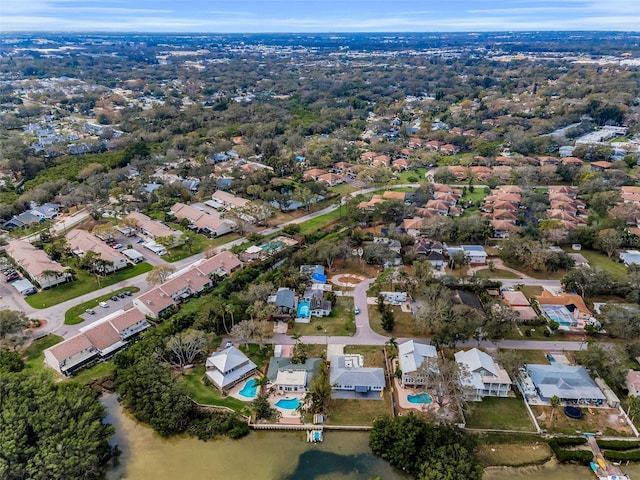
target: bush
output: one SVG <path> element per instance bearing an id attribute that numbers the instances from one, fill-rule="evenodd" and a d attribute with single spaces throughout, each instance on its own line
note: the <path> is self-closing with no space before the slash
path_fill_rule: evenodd
<path id="1" fill-rule="evenodd" d="M 553 447 L 550 443 L 554 443 L 559 446 L 576 446 L 583 445 L 587 443 L 586 437 L 557 437 L 552 440 L 549 444 Z"/>
<path id="2" fill-rule="evenodd" d="M 612 450 L 605 450 L 603 454 L 607 460 L 616 461 L 630 461 L 635 462 L 640 461 L 640 450 L 636 450 L 627 452 L 616 451 Z"/>
<path id="3" fill-rule="evenodd" d="M 559 448 L 563 446 L 573 446 L 584 445 L 588 440 L 584 437 L 561 437 L 552 439 L 549 443 L 549 445 L 553 452 L 559 462 L 574 462 L 588 465 L 593 459 L 593 453 L 589 450 L 570 450 Z"/>
<path id="4" fill-rule="evenodd" d="M 640 441 L 612 440 L 598 440 L 597 443 L 600 448 L 608 450 L 613 450 L 620 451 L 631 450 L 640 448 Z"/>

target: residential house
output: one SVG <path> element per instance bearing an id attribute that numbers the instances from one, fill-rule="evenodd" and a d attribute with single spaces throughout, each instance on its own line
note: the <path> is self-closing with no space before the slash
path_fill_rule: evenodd
<path id="1" fill-rule="evenodd" d="M 353 164 L 346 162 L 337 162 L 333 167 L 336 173 L 342 174 L 345 175 L 354 175 L 355 173 L 353 169 Z"/>
<path id="2" fill-rule="evenodd" d="M 32 202 L 29 210 L 19 215 L 13 217 L 2 225 L 5 228 L 24 227 L 32 225 L 56 218 L 59 216 L 59 212 L 61 205 L 53 203 L 48 203 L 38 206 Z"/>
<path id="3" fill-rule="evenodd" d="M 86 327 L 81 328 L 80 330 L 98 351 L 100 358 L 105 359 L 110 357 L 118 351 L 126 346 L 127 342 L 122 339 L 114 326 L 108 321 L 102 320 Z"/>
<path id="4" fill-rule="evenodd" d="M 289 315 L 295 313 L 296 302 L 296 298 L 295 291 L 288 288 L 282 287 L 278 289 L 275 295 L 270 296 L 267 301 L 270 303 L 274 303 L 277 308 L 279 314 L 285 315 Z"/>
<path id="5" fill-rule="evenodd" d="M 311 180 L 316 181 L 321 176 L 326 174 L 328 173 L 324 170 L 316 168 L 312 168 L 312 169 L 305 170 L 303 173 L 303 178 L 306 182 Z"/>
<path id="6" fill-rule="evenodd" d="M 345 183 L 346 179 L 345 175 L 333 173 L 326 173 L 317 177 L 317 182 L 328 186 L 328 187 L 332 187 L 340 184 Z"/>
<path id="7" fill-rule="evenodd" d="M 423 375 L 419 370 L 426 361 L 430 368 L 437 369 L 437 351 L 434 346 L 423 344 L 410 340 L 398 345 L 399 367 L 402 372 L 401 383 L 403 387 L 420 385 L 424 385 L 425 380 Z"/>
<path id="8" fill-rule="evenodd" d="M 520 291 L 505 291 L 501 293 L 503 299 L 506 304 L 512 307 L 526 307 L 530 306 L 530 303 L 526 296 Z"/>
<path id="9" fill-rule="evenodd" d="M 391 159 L 389 155 L 383 154 L 381 155 L 376 155 L 371 162 L 372 167 L 387 167 L 391 164 Z"/>
<path id="10" fill-rule="evenodd" d="M 237 256 L 229 251 L 223 251 L 211 257 L 203 259 L 196 262 L 193 266 L 195 268 L 201 273 L 212 279 L 215 277 L 223 277 L 229 275 L 242 267 L 242 263 Z"/>
<path id="11" fill-rule="evenodd" d="M 482 265 L 486 264 L 487 260 L 487 254 L 483 247 L 479 245 L 461 245 L 462 250 L 469 261 L 469 264 Z"/>
<path id="12" fill-rule="evenodd" d="M 520 380 L 520 387 L 526 397 L 538 396 L 544 402 L 548 402 L 556 395 L 562 401 L 573 403 L 592 405 L 599 405 L 607 398 L 591 378 L 585 368 L 581 366 L 563 365 L 559 363 L 554 363 L 550 365 L 534 364 L 527 364 Z"/>
<path id="13" fill-rule="evenodd" d="M 398 228 L 405 233 L 414 237 L 418 237 L 420 234 L 422 226 L 424 219 L 419 217 L 408 219 L 404 219 Z"/>
<path id="14" fill-rule="evenodd" d="M 610 162 L 606 161 L 595 161 L 597 162 L 592 162 L 590 165 L 591 171 L 598 172 L 602 172 L 608 170 L 614 165 Z"/>
<path id="15" fill-rule="evenodd" d="M 81 333 L 45 350 L 44 353 L 45 364 L 59 373 L 69 376 L 98 357 L 98 350 L 84 334 L 85 333 Z"/>
<path id="16" fill-rule="evenodd" d="M 363 367 L 363 357 L 360 355 L 335 355 L 330 358 L 330 383 L 332 387 L 334 398 L 343 398 L 380 399 L 385 386 L 385 377 L 383 368 L 370 367 Z"/>
<path id="17" fill-rule="evenodd" d="M 460 351 L 455 353 L 455 360 L 467 374 L 461 380 L 463 384 L 470 390 L 467 396 L 470 400 L 479 401 L 488 396 L 495 397 L 507 397 L 510 391 L 512 383 L 506 371 L 494 361 L 490 355 L 475 348 L 467 351 Z"/>
<path id="18" fill-rule="evenodd" d="M 147 216 L 139 212 L 130 212 L 126 218 L 136 223 L 134 229 L 141 234 L 149 239 L 154 241 L 159 238 L 173 238 L 173 247 L 179 244 L 182 236 L 182 232 L 171 228 L 161 222 L 154 220 Z"/>
<path id="19" fill-rule="evenodd" d="M 242 198 L 221 190 L 216 190 L 212 196 L 213 200 L 223 205 L 225 209 L 229 210 L 236 208 L 241 208 L 245 207 L 250 203 L 249 200 Z"/>
<path id="20" fill-rule="evenodd" d="M 216 352 L 214 352 L 205 362 L 206 374 L 215 387 L 224 392 L 227 391 L 235 385 L 255 374 L 257 366 L 236 347 L 232 346 Z"/>
<path id="21" fill-rule="evenodd" d="M 65 234 L 65 239 L 72 250 L 73 254 L 79 257 L 83 257 L 88 252 L 94 252 L 98 254 L 100 259 L 104 262 L 104 271 L 110 273 L 121 269 L 129 265 L 127 259 L 119 252 L 98 239 L 96 236 L 84 230 L 74 229 Z"/>
<path id="22" fill-rule="evenodd" d="M 376 205 L 381 204 L 379 203 L 384 203 L 385 200 L 382 197 L 382 195 L 374 194 L 368 202 L 363 201 L 358 204 L 358 208 L 362 210 L 372 211 L 375 210 Z"/>
<path id="23" fill-rule="evenodd" d="M 440 147 L 439 150 L 442 154 L 447 155 L 454 155 L 460 152 L 460 148 L 458 146 L 451 144 L 445 144 Z"/>
<path id="24" fill-rule="evenodd" d="M 404 192 L 387 190 L 383 193 L 382 198 L 385 200 L 393 200 L 400 201 L 404 202 L 406 198 L 406 193 Z"/>
<path id="25" fill-rule="evenodd" d="M 140 310 L 145 315 L 155 319 L 160 317 L 164 313 L 168 311 L 177 304 L 172 297 L 168 295 L 159 287 L 156 287 L 133 299 L 134 306 Z"/>
<path id="26" fill-rule="evenodd" d="M 307 358 L 305 363 L 292 363 L 290 357 L 272 357 L 269 362 L 269 367 L 266 375 L 270 382 L 273 383 L 277 390 L 283 392 L 289 392 L 304 393 L 308 389 L 311 379 L 318 373 L 322 363 L 322 358 Z"/>
<path id="27" fill-rule="evenodd" d="M 404 158 L 398 158 L 392 162 L 392 168 L 395 170 L 399 171 L 403 171 L 408 170 L 410 165 L 408 160 Z"/>
<path id="28" fill-rule="evenodd" d="M 66 269 L 60 264 L 50 259 L 44 251 L 37 248 L 27 241 L 15 239 L 10 241 L 5 248 L 7 254 L 29 277 L 33 281 L 37 282 L 41 288 L 49 288 L 72 279 L 71 275 L 65 271 Z"/>
<path id="29" fill-rule="evenodd" d="M 564 330 L 575 329 L 582 330 L 584 326 L 592 317 L 592 313 L 588 308 L 580 295 L 570 293 L 566 293 L 555 295 L 545 290 L 541 295 L 536 297 L 539 305 L 545 316 L 550 320 L 554 320 L 560 324 L 560 329 Z"/>
<path id="30" fill-rule="evenodd" d="M 508 238 L 515 233 L 516 233 L 521 229 L 514 222 L 506 220 L 490 220 L 490 224 L 494 231 L 494 238 Z"/>
<path id="31" fill-rule="evenodd" d="M 640 205 L 640 187 L 636 186 L 621 186 L 621 193 L 624 203 L 632 203 Z"/>
<path id="32" fill-rule="evenodd" d="M 196 229 L 200 232 L 215 237 L 224 235 L 231 232 L 236 228 L 234 222 L 221 219 L 218 217 L 207 213 L 192 206 L 181 203 L 176 203 L 171 208 L 170 212 L 176 219 L 181 220 L 187 219 L 191 224 L 192 228 Z"/>

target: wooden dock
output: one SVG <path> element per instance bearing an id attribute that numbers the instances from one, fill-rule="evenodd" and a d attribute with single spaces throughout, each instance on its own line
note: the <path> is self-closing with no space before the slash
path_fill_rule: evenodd
<path id="1" fill-rule="evenodd" d="M 587 442 L 594 455 L 594 462 L 597 468 L 594 472 L 599 480 L 609 480 L 613 478 L 618 478 L 623 479 L 628 477 L 621 469 L 619 466 L 613 464 L 605 459 L 600 448 L 597 443 L 595 436 L 588 435 L 587 438 Z"/>

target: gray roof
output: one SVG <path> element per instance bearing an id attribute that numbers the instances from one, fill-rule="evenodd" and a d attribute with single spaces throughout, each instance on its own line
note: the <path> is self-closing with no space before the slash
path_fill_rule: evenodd
<path id="1" fill-rule="evenodd" d="M 587 399 L 591 399 L 606 400 L 605 396 L 590 377 L 586 369 L 580 366 L 569 366 L 556 364 L 550 365 L 541 365 L 531 364 L 526 366 L 527 371 L 540 395 L 544 398 L 550 398 L 555 395 L 562 399 L 570 399 L 574 400 Z"/>
<path id="2" fill-rule="evenodd" d="M 483 369 L 494 376 L 497 376 L 498 374 L 494 361 L 490 355 L 475 348 L 467 351 L 460 351 L 455 353 L 455 359 L 457 363 L 463 363 L 467 365 L 470 373 Z"/>
<path id="3" fill-rule="evenodd" d="M 281 307 L 285 307 L 293 310 L 295 303 L 295 291 L 288 289 L 284 288 L 279 290 L 276 294 L 276 298 L 275 302 L 276 306 Z"/>
<path id="4" fill-rule="evenodd" d="M 287 357 L 271 357 L 268 370 L 266 375 L 270 381 L 274 381 L 276 379 L 278 371 L 283 369 L 310 372 L 313 377 L 319 370 L 319 366 L 322 362 L 322 358 L 308 358 L 304 364 L 295 364 L 291 363 L 291 358 Z"/>
<path id="5" fill-rule="evenodd" d="M 366 367 L 345 367 L 344 356 L 333 356 L 331 360 L 330 381 L 331 385 L 349 385 L 357 388 L 360 386 L 384 388 L 385 384 L 384 372 L 382 368 Z"/>
<path id="6" fill-rule="evenodd" d="M 415 341 L 411 340 L 398 345 L 400 369 L 405 373 L 410 373 L 416 371 L 422 364 L 426 358 L 437 359 L 437 351 L 434 346 L 413 342 Z"/>

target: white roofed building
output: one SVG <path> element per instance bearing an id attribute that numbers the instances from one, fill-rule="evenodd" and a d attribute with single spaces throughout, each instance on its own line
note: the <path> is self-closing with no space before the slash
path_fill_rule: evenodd
<path id="1" fill-rule="evenodd" d="M 511 389 L 512 382 L 506 371 L 496 363 L 490 355 L 475 348 L 467 351 L 460 351 L 455 353 L 455 361 L 468 373 L 461 379 L 464 386 L 468 387 L 469 391 L 468 396 L 468 400 L 479 401 L 484 397 L 490 396 L 495 397 L 507 397 Z"/>
<path id="2" fill-rule="evenodd" d="M 226 391 L 243 380 L 253 375 L 256 371 L 256 365 L 238 349 L 233 346 L 213 353 L 206 361 L 206 375 L 217 388 L 222 391 Z"/>
<path id="3" fill-rule="evenodd" d="M 401 381 L 403 386 L 424 385 L 424 378 L 418 371 L 425 361 L 432 365 L 436 368 L 437 356 L 437 351 L 435 346 L 418 343 L 411 340 L 398 345 L 398 349 L 399 365 L 402 372 L 402 377 Z"/>

